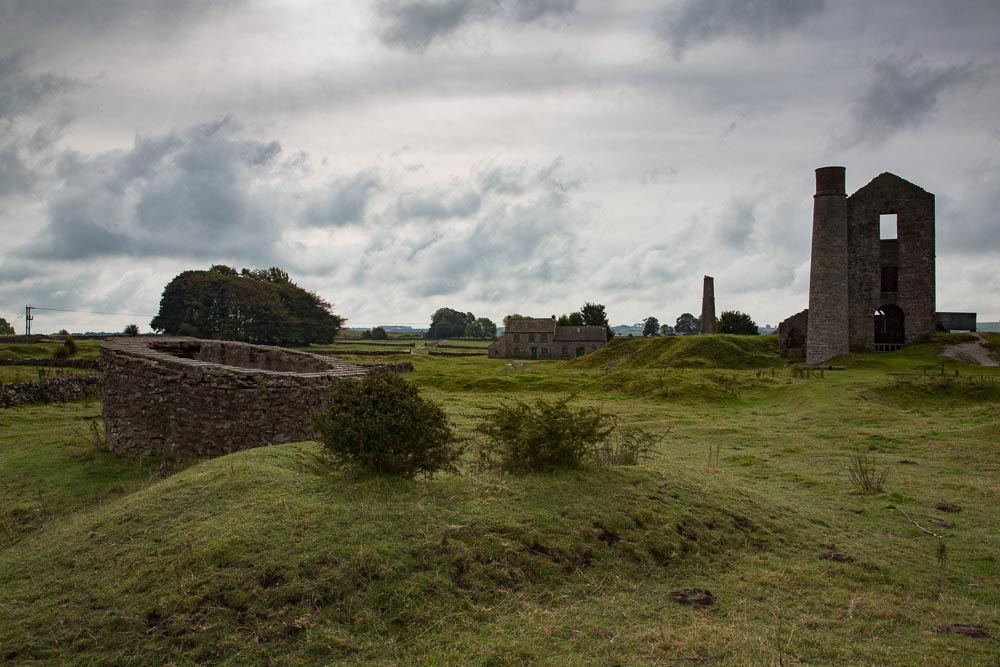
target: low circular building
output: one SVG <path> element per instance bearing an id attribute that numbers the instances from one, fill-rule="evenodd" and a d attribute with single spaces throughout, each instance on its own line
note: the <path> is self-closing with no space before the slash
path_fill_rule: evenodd
<path id="1" fill-rule="evenodd" d="M 103 415 L 109 449 L 128 456 L 164 455 L 177 459 L 213 456 L 266 445 L 314 438 L 312 417 L 325 407 L 331 383 L 363 377 L 369 369 L 336 359 L 282 348 L 226 341 L 185 338 L 135 338 L 113 338 L 101 344 L 100 362 Z"/>

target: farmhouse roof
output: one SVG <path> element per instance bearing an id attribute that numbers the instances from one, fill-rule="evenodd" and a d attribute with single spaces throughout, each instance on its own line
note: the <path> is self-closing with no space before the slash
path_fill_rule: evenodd
<path id="1" fill-rule="evenodd" d="M 554 341 L 560 341 L 573 342 L 592 341 L 607 342 L 607 329 L 603 326 L 557 326 L 555 332 Z"/>
<path id="2" fill-rule="evenodd" d="M 530 318 L 526 317 L 509 321 L 504 333 L 552 333 L 555 328 L 555 320 L 548 318 Z"/>

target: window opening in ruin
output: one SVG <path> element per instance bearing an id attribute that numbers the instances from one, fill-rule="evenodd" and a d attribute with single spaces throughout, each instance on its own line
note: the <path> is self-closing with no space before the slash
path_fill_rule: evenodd
<path id="1" fill-rule="evenodd" d="M 894 266 L 881 266 L 881 292 L 898 292 L 898 267 Z"/>
<path id="2" fill-rule="evenodd" d="M 897 222 L 897 214 L 884 214 L 880 216 L 880 239 L 883 240 L 898 239 Z"/>
<path id="3" fill-rule="evenodd" d="M 893 304 L 884 304 L 877 309 L 874 314 L 874 341 L 876 345 L 876 350 L 884 350 L 895 349 L 895 347 L 879 347 L 883 346 L 901 346 L 905 341 L 905 318 L 902 309 Z"/>

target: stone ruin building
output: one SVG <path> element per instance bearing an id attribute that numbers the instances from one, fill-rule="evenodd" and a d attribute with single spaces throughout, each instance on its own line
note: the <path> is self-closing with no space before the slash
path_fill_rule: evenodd
<path id="1" fill-rule="evenodd" d="M 714 278 L 705 274 L 703 286 L 703 299 L 701 319 L 701 334 L 714 334 L 718 333 L 714 289 Z"/>
<path id="2" fill-rule="evenodd" d="M 312 416 L 326 406 L 330 386 L 335 382 L 363 377 L 369 369 L 328 357 L 274 347 L 226 341 L 185 338 L 117 338 L 102 342 L 99 361 L 105 430 L 109 448 L 119 454 L 133 456 L 162 455 L 175 459 L 216 456 L 239 450 L 285 442 L 313 439 Z"/>
<path id="3" fill-rule="evenodd" d="M 603 326 L 558 326 L 554 315 L 549 318 L 533 318 L 527 317 L 509 321 L 503 336 L 489 346 L 488 353 L 489 358 L 544 359 L 573 359 L 601 348 L 608 342 L 607 329 Z"/>
<path id="4" fill-rule="evenodd" d="M 780 351 L 787 358 L 804 358 L 807 364 L 815 365 L 852 352 L 890 351 L 926 338 L 937 329 L 975 329 L 975 313 L 935 313 L 935 195 L 891 173 L 883 173 L 849 197 L 845 190 L 845 167 L 833 166 L 816 169 L 809 297 L 809 308 L 779 324 Z M 882 225 L 883 216 L 895 216 L 895 225 L 890 224 Z"/>

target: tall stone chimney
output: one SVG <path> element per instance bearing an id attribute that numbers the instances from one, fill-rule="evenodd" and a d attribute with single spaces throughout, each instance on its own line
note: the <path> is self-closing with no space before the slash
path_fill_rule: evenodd
<path id="1" fill-rule="evenodd" d="M 716 317 L 714 289 L 714 278 L 708 275 L 704 276 L 703 297 L 703 302 L 701 318 L 701 334 L 714 334 L 718 333 Z"/>
<path id="2" fill-rule="evenodd" d="M 847 197 L 845 187 L 845 167 L 831 166 L 816 169 L 816 193 L 814 197 L 814 206 L 808 320 L 807 364 L 815 365 L 849 353 L 848 286 L 848 240 Z"/>

